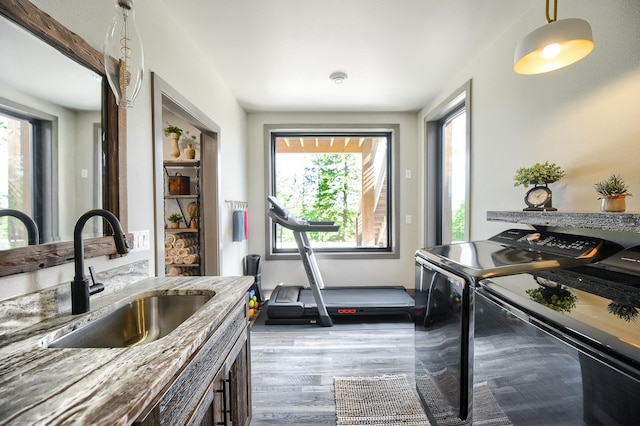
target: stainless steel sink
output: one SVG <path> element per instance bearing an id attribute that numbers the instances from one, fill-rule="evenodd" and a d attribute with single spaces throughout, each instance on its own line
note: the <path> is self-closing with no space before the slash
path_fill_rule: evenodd
<path id="1" fill-rule="evenodd" d="M 168 294 L 148 295 L 137 299 L 57 339 L 46 345 L 50 348 L 101 348 L 130 347 L 145 344 L 160 339 L 173 331 L 213 297 L 213 293 L 208 295 Z"/>

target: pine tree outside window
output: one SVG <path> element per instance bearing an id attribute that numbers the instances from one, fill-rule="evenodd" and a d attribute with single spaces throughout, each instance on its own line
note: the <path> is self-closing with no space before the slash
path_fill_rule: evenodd
<path id="1" fill-rule="evenodd" d="M 271 131 L 270 136 L 271 160 L 270 194 L 275 195 L 289 210 L 295 216 L 312 221 L 332 221 L 341 227 L 337 233 L 308 233 L 309 238 L 315 252 L 367 254 L 393 254 L 394 240 L 392 182 L 393 173 L 392 160 L 394 129 L 358 129 L 347 131 Z M 297 253 L 293 232 L 270 222 L 271 254 L 290 254 Z"/>

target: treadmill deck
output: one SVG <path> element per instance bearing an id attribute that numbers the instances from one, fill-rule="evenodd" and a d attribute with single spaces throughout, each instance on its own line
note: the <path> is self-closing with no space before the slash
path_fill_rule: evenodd
<path id="1" fill-rule="evenodd" d="M 390 288 L 344 288 L 336 289 L 326 288 L 321 291 L 324 300 L 327 307 L 383 307 L 387 306 L 402 307 L 414 307 L 414 299 L 402 289 Z M 306 306 L 315 306 L 315 300 L 311 289 L 304 289 L 299 292 L 298 301 L 302 303 Z"/>

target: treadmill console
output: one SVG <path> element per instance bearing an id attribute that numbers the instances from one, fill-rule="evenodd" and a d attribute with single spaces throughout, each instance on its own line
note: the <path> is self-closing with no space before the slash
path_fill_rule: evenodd
<path id="1" fill-rule="evenodd" d="M 539 231 L 515 229 L 511 229 L 502 232 L 490 238 L 489 240 L 511 246 L 576 258 L 593 256 L 593 252 L 598 250 L 603 245 L 604 240 L 594 237 L 577 235 L 546 231 Z"/>

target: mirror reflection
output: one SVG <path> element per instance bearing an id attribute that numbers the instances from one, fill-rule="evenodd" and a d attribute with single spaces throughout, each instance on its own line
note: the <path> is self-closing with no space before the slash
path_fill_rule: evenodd
<path id="1" fill-rule="evenodd" d="M 72 60 L 23 29 L 4 18 L 0 18 L 0 49 L 3 65 L 0 74 L 0 209 L 14 209 L 24 213 L 36 222 L 42 243 L 72 240 L 75 221 L 83 212 L 96 208 L 102 208 L 103 153 L 102 144 L 102 77 Z M 28 240 L 26 228 L 9 217 L 0 217 L 0 250 L 26 246 Z M 103 236 L 102 222 L 96 219 L 84 228 L 84 237 Z"/>

